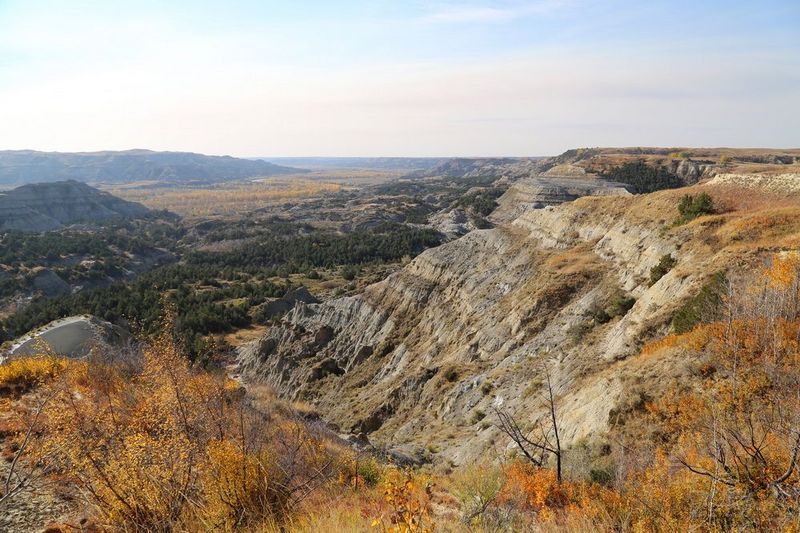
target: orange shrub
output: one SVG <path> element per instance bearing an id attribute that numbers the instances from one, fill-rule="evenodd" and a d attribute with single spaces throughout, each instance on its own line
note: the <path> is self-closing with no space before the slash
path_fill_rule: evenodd
<path id="1" fill-rule="evenodd" d="M 166 338 L 158 339 L 144 349 L 140 361 L 123 360 L 93 361 L 72 366 L 53 388 L 53 398 L 46 414 L 38 445 L 38 458 L 52 469 L 66 474 L 92 505 L 99 522 L 112 529 L 139 531 L 232 530 L 280 523 L 308 492 L 331 477 L 335 460 L 301 424 L 252 408 L 226 378 L 192 369 L 173 343 Z"/>
<path id="2" fill-rule="evenodd" d="M 513 504 L 521 508 L 526 508 L 537 513 L 541 521 L 548 521 L 554 519 L 556 514 L 575 502 L 577 492 L 575 486 L 569 482 L 558 482 L 555 470 L 544 468 L 538 468 L 529 463 L 517 461 L 510 464 L 506 471 L 506 482 L 500 495 L 500 501 L 507 504 Z"/>
<path id="3" fill-rule="evenodd" d="M 68 363 L 67 359 L 51 356 L 42 356 L 40 357 L 28 357 L 14 358 L 0 366 L 0 391 L 21 391 L 53 379 L 65 369 Z"/>

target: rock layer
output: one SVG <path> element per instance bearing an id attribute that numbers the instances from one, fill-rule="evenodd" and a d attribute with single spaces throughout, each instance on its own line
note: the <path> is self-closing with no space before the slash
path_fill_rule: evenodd
<path id="1" fill-rule="evenodd" d="M 72 223 L 99 221 L 122 217 L 130 218 L 146 216 L 150 211 L 140 204 L 126 201 L 82 183 L 70 180 L 61 182 L 25 185 L 0 194 L 0 230 L 5 231 L 11 230 L 32 232 L 51 231 Z"/>
<path id="2" fill-rule="evenodd" d="M 687 372 L 686 361 L 635 357 L 645 340 L 667 334 L 673 313 L 715 272 L 761 260 L 764 249 L 743 247 L 730 233 L 726 215 L 669 229 L 682 189 L 640 196 L 585 197 L 559 206 L 524 210 L 514 221 L 490 230 L 480 230 L 421 254 L 402 270 L 356 296 L 310 305 L 298 305 L 260 340 L 240 351 L 240 368 L 246 379 L 269 382 L 285 397 L 313 402 L 325 417 L 348 431 L 368 433 L 371 442 L 435 447 L 458 465 L 494 448 L 500 436 L 492 424 L 493 409 L 503 407 L 527 424 L 546 414 L 541 401 L 542 368 L 550 369 L 558 400 L 563 443 L 569 445 L 607 430 L 611 413 L 645 385 L 649 395 Z M 633 307 L 608 321 L 594 320 L 595 311 L 622 295 L 637 299 Z M 672 255 L 678 265 L 652 284 L 649 272 L 665 255 Z"/>
<path id="3" fill-rule="evenodd" d="M 584 196 L 629 195 L 625 185 L 593 178 L 543 175 L 536 177 L 520 180 L 513 184 L 506 193 L 498 199 L 498 208 L 492 213 L 491 218 L 495 223 L 510 222 L 526 211 L 568 202 Z"/>

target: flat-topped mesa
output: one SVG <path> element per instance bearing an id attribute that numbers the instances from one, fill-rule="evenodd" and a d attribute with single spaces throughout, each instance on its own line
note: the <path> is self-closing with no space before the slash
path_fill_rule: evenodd
<path id="1" fill-rule="evenodd" d="M 489 217 L 492 222 L 499 224 L 510 222 L 518 217 L 528 210 L 557 205 L 575 200 L 584 196 L 602 196 L 617 195 L 626 196 L 631 195 L 624 184 L 606 181 L 589 177 L 548 175 L 534 177 L 520 180 L 515 183 L 497 200 L 498 206 Z"/>
<path id="2" fill-rule="evenodd" d="M 71 153 L 43 152 L 25 150 L 0 151 L 0 184 L 8 186 L 35 183 L 74 180 L 96 183 L 118 183 L 153 180 L 166 183 L 185 183 L 198 181 L 208 183 L 239 179 L 246 179 L 298 172 L 300 170 L 281 166 L 261 160 L 235 158 L 228 156 L 209 156 L 201 154 L 182 152 L 158 152 L 146 150 L 135 150 Z"/>

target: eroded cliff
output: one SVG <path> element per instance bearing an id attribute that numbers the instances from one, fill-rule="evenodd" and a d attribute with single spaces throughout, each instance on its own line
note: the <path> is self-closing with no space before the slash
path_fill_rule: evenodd
<path id="1" fill-rule="evenodd" d="M 269 382 L 285 397 L 311 402 L 328 419 L 346 431 L 367 433 L 373 442 L 434 450 L 457 465 L 505 443 L 492 423 L 493 409 L 500 406 L 529 423 L 544 415 L 540 394 L 543 364 L 550 369 L 557 396 L 565 446 L 608 430 L 610 415 L 644 395 L 653 396 L 670 383 L 691 378 L 692 366 L 668 355 L 652 358 L 638 356 L 642 343 L 668 333 L 674 313 L 715 272 L 746 267 L 762 260 L 768 252 L 791 245 L 799 231 L 797 202 L 750 191 L 746 199 L 735 186 L 697 186 L 637 196 L 584 197 L 555 207 L 524 209 L 516 219 L 490 230 L 480 230 L 421 254 L 405 268 L 357 296 L 311 305 L 299 305 L 280 323 L 240 353 L 240 370 L 246 379 Z M 703 217 L 683 225 L 674 225 L 680 196 L 703 190 L 714 196 L 721 214 Z M 676 259 L 676 265 L 659 279 L 651 279 L 651 271 L 666 255 Z"/>

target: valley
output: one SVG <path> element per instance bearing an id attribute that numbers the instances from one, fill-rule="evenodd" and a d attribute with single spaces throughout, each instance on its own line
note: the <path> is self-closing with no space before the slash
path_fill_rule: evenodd
<path id="1" fill-rule="evenodd" d="M 77 185 L 62 181 L 7 190 L 4 198 L 35 196 L 24 218 L 10 210 L 0 245 L 0 339 L 9 361 L 0 366 L 0 385 L 7 407 L 0 429 L 6 456 L 15 457 L 37 401 L 49 394 L 65 409 L 75 389 L 93 419 L 49 417 L 36 437 L 49 455 L 26 463 L 38 481 L 49 479 L 37 466 L 52 461 L 65 495 L 48 519 L 65 525 L 84 519 L 95 528 L 118 521 L 146 531 L 149 518 L 126 510 L 130 502 L 110 489 L 156 491 L 149 512 L 158 518 L 162 499 L 177 491 L 161 469 L 179 471 L 194 498 L 174 524 L 214 520 L 229 530 L 288 520 L 296 531 L 368 530 L 396 512 L 445 531 L 661 530 L 695 524 L 710 481 L 733 487 L 753 504 L 735 512 L 721 499 L 717 511 L 743 527 L 785 519 L 789 500 L 748 493 L 744 472 L 702 476 L 659 463 L 668 454 L 704 472 L 726 459 L 705 448 L 706 407 L 716 401 L 730 410 L 716 419 L 736 434 L 743 406 L 725 396 L 737 374 L 729 359 L 733 349 L 751 376 L 745 398 L 760 419 L 750 429 L 770 443 L 763 482 L 794 497 L 798 484 L 795 468 L 781 481 L 777 469 L 793 464 L 796 404 L 777 383 L 789 383 L 800 370 L 796 365 L 797 289 L 800 279 L 800 150 L 653 148 L 573 149 L 555 157 L 448 159 L 275 159 L 280 176 L 231 174 L 230 179 L 155 176 L 149 161 L 140 175 L 101 180 L 96 160 L 75 198 L 48 191 Z M 236 523 L 219 502 L 220 478 L 197 477 L 187 464 L 212 477 L 226 464 L 254 465 L 292 449 L 298 455 L 291 467 L 275 461 L 286 487 L 308 486 L 304 498 L 254 485 L 276 510 L 244 506 L 249 522 Z M 661 524 L 646 511 L 653 502 L 637 496 L 644 486 L 655 495 L 656 478 L 668 486 L 670 506 Z M 98 432 L 109 435 L 93 457 L 69 445 Z M 96 475 L 112 476 L 104 489 L 80 470 L 108 451 Z M 134 479 L 133 449 L 159 482 Z M 148 438 L 164 453 L 154 458 L 129 439 Z M 150 413 L 156 432 L 132 422 L 137 412 Z M 65 341 L 30 358 L 47 336 Z M 780 406 L 782 418 L 767 420 L 771 406 Z M 775 355 L 767 367 L 757 357 L 766 350 Z M 695 419 L 676 398 L 696 405 Z M 250 482 L 235 477 L 238 492 Z"/>

